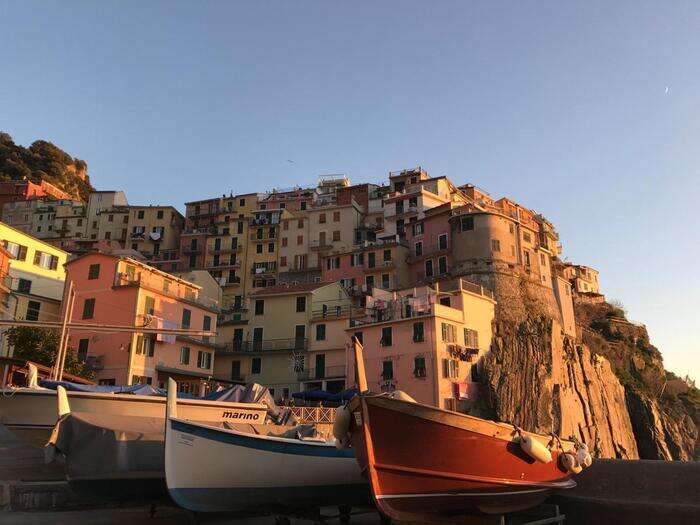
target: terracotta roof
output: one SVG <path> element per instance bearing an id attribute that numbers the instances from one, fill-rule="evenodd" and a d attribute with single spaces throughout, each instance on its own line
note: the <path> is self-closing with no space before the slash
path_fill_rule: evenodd
<path id="1" fill-rule="evenodd" d="M 280 285 L 272 286 L 251 294 L 251 296 L 278 295 L 279 294 L 305 293 L 309 293 L 319 288 L 332 284 L 328 282 L 322 282 L 318 283 L 306 283 L 290 285 Z"/>

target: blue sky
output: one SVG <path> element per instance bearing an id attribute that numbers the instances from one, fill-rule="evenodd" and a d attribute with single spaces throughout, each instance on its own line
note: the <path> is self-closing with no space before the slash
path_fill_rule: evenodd
<path id="1" fill-rule="evenodd" d="M 458 183 L 472 182 L 498 196 L 506 195 L 546 215 L 558 226 L 567 259 L 601 269 L 604 293 L 623 302 L 632 319 L 645 323 L 671 370 L 700 378 L 700 280 L 693 265 L 699 260 L 700 136 L 700 5 L 696 2 L 301 2 L 108 2 L 0 0 L 0 127 L 25 146 L 42 137 L 87 161 L 93 182 L 99 189 L 124 189 L 131 203 L 181 203 L 232 191 L 236 193 L 313 183 L 321 173 L 345 173 L 354 181 L 381 181 L 389 171 L 422 164 L 433 175 L 447 175 Z"/>

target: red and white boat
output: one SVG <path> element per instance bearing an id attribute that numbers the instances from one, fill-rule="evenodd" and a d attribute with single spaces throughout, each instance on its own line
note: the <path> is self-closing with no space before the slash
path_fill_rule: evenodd
<path id="1" fill-rule="evenodd" d="M 536 506 L 553 492 L 576 487 L 570 475 L 591 462 L 585 445 L 559 439 L 555 436 L 544 436 L 525 432 L 512 425 L 490 421 L 417 403 L 404 396 L 371 395 L 367 393 L 355 397 L 347 406 L 346 421 L 339 433 L 348 430 L 357 461 L 370 483 L 375 502 L 380 512 L 393 519 L 403 521 L 429 521 L 433 518 L 479 511 L 491 514 L 512 512 Z M 366 391 L 360 344 L 355 342 L 359 391 Z"/>

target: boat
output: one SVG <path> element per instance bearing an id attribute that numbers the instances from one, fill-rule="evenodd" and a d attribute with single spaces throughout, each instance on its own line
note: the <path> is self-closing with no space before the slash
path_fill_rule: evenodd
<path id="1" fill-rule="evenodd" d="M 88 385 L 71 382 L 41 381 L 37 383 L 35 373 L 29 373 L 31 378 L 27 387 L 5 387 L 0 390 L 0 423 L 25 442 L 41 446 L 45 444 L 57 422 L 57 387 L 62 386 L 67 389 L 72 412 L 83 414 L 94 414 L 107 417 L 116 416 L 132 416 L 158 418 L 164 425 L 165 411 L 165 397 L 157 390 L 148 385 L 117 386 Z M 188 398 L 181 401 L 183 415 L 194 420 L 216 422 L 225 420 L 264 423 L 268 407 L 262 404 L 240 403 L 198 398 Z"/>
<path id="2" fill-rule="evenodd" d="M 580 443 L 526 432 L 513 425 L 491 421 L 418 403 L 405 394 L 375 395 L 368 392 L 360 342 L 353 340 L 360 393 L 338 415 L 334 433 L 337 439 L 350 441 L 359 465 L 369 481 L 375 503 L 379 511 L 390 519 L 402 521 L 439 521 L 447 516 L 467 513 L 502 514 L 526 509 L 539 505 L 553 492 L 574 488 L 576 484 L 570 476 L 591 463 L 586 446 Z"/>
<path id="3" fill-rule="evenodd" d="M 63 385 L 58 385 L 53 399 L 56 404 L 54 418 L 58 418 L 46 445 L 46 457 L 49 462 L 61 457 L 68 483 L 76 492 L 95 498 L 128 501 L 156 500 L 167 497 L 164 460 L 165 398 L 159 398 L 159 404 L 144 404 L 141 400 L 131 401 L 131 397 L 152 399 L 152 396 L 121 395 L 126 401 L 102 403 L 108 410 L 102 414 L 98 410 L 100 402 L 90 398 L 89 402 L 74 392 L 68 393 Z M 181 403 L 185 414 L 202 418 L 210 424 L 222 424 L 227 421 L 244 421 L 259 422 L 261 427 L 265 426 L 268 411 L 276 409 L 260 403 L 240 403 L 218 402 L 212 406 L 200 400 L 183 399 Z M 89 411 L 74 410 L 75 405 L 89 408 Z M 139 407 L 148 408 L 139 414 Z"/>
<path id="4" fill-rule="evenodd" d="M 165 468 L 167 487 L 171 498 L 181 507 L 198 512 L 257 512 L 266 514 L 277 511 L 296 511 L 328 505 L 368 504 L 370 500 L 369 487 L 362 477 L 352 450 L 336 448 L 334 440 L 316 436 L 310 426 L 286 427 L 233 424 L 229 423 L 219 426 L 191 421 L 180 415 L 180 402 L 175 399 L 173 382 L 169 381 L 165 445 Z"/>

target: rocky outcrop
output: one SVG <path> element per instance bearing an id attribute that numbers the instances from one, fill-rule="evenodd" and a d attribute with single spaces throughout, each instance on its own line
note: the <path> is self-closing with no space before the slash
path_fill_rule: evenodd
<path id="1" fill-rule="evenodd" d="M 657 459 L 691 461 L 697 458 L 698 429 L 689 414 L 680 414 L 676 417 L 672 417 L 659 407 L 657 401 L 644 394 L 628 388 L 626 398 L 641 459 Z"/>
<path id="2" fill-rule="evenodd" d="M 624 389 L 605 358 L 592 354 L 585 345 L 577 344 L 563 335 L 558 322 L 543 316 L 518 322 L 497 321 L 492 350 L 483 363 L 488 404 L 498 420 L 511 422 L 528 430 L 544 433 L 553 432 L 563 437 L 575 437 L 589 444 L 598 457 L 623 458 L 633 459 L 639 457 L 633 429 L 626 404 Z"/>

